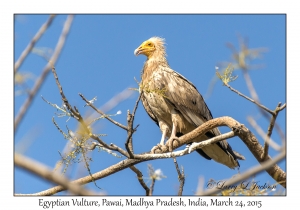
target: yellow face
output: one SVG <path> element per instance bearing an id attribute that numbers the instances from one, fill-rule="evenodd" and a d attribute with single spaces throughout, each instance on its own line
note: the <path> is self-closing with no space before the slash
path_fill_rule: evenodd
<path id="1" fill-rule="evenodd" d="M 136 55 L 137 56 L 141 54 L 143 54 L 149 58 L 150 56 L 151 58 L 151 56 L 155 50 L 155 45 L 150 41 L 148 40 L 144 42 L 134 51 L 135 56 Z"/>

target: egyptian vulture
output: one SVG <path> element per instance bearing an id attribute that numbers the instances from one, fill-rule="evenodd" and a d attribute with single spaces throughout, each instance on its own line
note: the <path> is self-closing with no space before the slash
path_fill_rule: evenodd
<path id="1" fill-rule="evenodd" d="M 164 39 L 159 37 L 153 37 L 148 40 L 143 42 L 133 53 L 137 56 L 143 53 L 147 58 L 142 71 L 140 88 L 143 89 L 141 99 L 144 107 L 149 116 L 154 120 L 159 127 L 162 133 L 160 144 L 164 145 L 165 138 L 175 138 L 185 134 L 193 130 L 205 122 L 213 118 L 211 113 L 201 95 L 193 84 L 183 76 L 170 68 L 166 58 L 166 53 L 164 45 Z M 201 155 L 208 160 L 212 159 L 231 168 L 239 167 L 238 159 L 244 160 L 243 156 L 233 150 L 226 140 L 202 148 L 196 151 Z M 221 134 L 217 127 L 204 135 L 199 137 L 194 140 L 195 142 L 211 138 Z"/>

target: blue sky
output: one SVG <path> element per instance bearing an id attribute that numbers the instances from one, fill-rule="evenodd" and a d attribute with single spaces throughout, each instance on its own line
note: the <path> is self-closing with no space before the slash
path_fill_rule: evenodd
<path id="1" fill-rule="evenodd" d="M 286 17 L 282 15 L 76 15 L 64 48 L 56 65 L 58 76 L 69 102 L 78 107 L 82 114 L 92 113 L 91 108 L 85 106 L 78 93 L 82 93 L 88 100 L 97 95 L 96 107 L 101 107 L 113 97 L 126 89 L 137 86 L 134 77 L 140 80 L 140 72 L 146 58 L 142 56 L 134 56 L 133 51 L 144 41 L 153 36 L 160 36 L 166 38 L 168 59 L 170 66 L 190 80 L 204 97 L 214 117 L 230 116 L 246 126 L 264 143 L 247 121 L 247 116 L 252 116 L 263 129 L 267 130 L 268 122 L 260 113 L 255 105 L 233 93 L 218 81 L 209 97 L 205 96 L 209 85 L 215 74 L 215 68 L 221 61 L 231 61 L 231 51 L 225 45 L 229 42 L 238 48 L 238 36 L 247 37 L 249 48 L 265 47 L 269 50 L 263 54 L 263 58 L 252 62 L 264 66 L 249 72 L 262 104 L 273 110 L 279 102 L 286 103 Z M 41 99 L 41 94 L 50 102 L 61 105 L 61 99 L 52 74 L 49 74 L 15 134 L 15 148 L 22 148 L 26 155 L 41 162 L 52 168 L 60 158 L 58 151 L 63 151 L 66 141 L 53 124 L 51 119 L 56 110 Z M 183 195 L 193 195 L 197 188 L 199 177 L 203 176 L 206 182 L 210 179 L 221 180 L 231 177 L 239 171 L 232 170 L 213 161 L 208 161 L 195 153 L 177 159 L 178 163 L 184 167 L 186 179 Z M 96 182 L 108 195 L 144 195 L 144 190 L 139 184 L 135 174 L 130 169 L 126 169 Z M 147 152 L 160 141 L 161 133 L 159 129 L 148 116 L 140 103 L 135 120 L 135 125 L 141 124 L 133 137 L 135 153 Z M 15 18 L 14 35 L 14 55 L 16 60 L 40 27 L 47 19 L 49 15 L 20 15 Z M 179 184 L 172 158 L 145 162 L 137 165 L 147 178 L 147 164 L 151 164 L 156 169 L 160 168 L 167 177 L 156 182 L 154 195 L 176 195 Z M 52 184 L 16 168 L 14 173 L 15 193 L 33 193 L 48 189 Z M 123 148 L 127 133 L 105 120 L 95 123 L 95 130 L 108 135 L 102 138 L 106 143 L 114 143 Z M 58 15 L 48 30 L 35 46 L 54 49 L 67 15 Z M 122 160 L 103 152 L 94 151 L 89 155 L 94 159 L 90 164 L 92 174 Z M 228 140 L 233 149 L 241 153 L 247 158 L 241 162 L 241 173 L 258 164 L 256 160 L 243 143 L 237 138 Z M 138 95 L 134 90 L 132 95 L 106 112 L 111 115 L 121 109 L 122 113 L 113 118 L 126 125 L 126 110 L 132 110 Z M 36 54 L 30 54 L 20 68 L 19 72 L 30 72 L 38 77 L 46 62 Z M 234 71 L 239 78 L 230 85 L 244 94 L 250 95 L 241 71 Z M 88 174 L 84 168 L 78 169 L 78 164 L 74 164 L 67 174 L 71 180 Z M 76 130 L 77 122 L 73 119 L 66 122 L 67 118 L 54 118 L 64 131 L 66 124 L 72 130 Z M 267 183 L 273 184 L 274 180 L 265 172 L 254 178 L 262 184 Z M 25 95 L 15 96 L 14 112 L 16 116 L 26 97 Z M 286 133 L 286 110 L 278 115 L 277 122 Z M 271 138 L 281 145 L 281 140 L 275 129 Z M 282 161 L 279 165 L 286 172 L 286 162 Z M 87 185 L 88 189 L 98 190 L 92 183 Z M 270 155 L 274 156 L 278 153 L 270 148 Z M 25 143 L 29 148 L 16 147 Z M 27 84 L 31 87 L 33 82 L 29 80 Z M 221 128 L 222 133 L 229 130 L 225 128 Z"/>

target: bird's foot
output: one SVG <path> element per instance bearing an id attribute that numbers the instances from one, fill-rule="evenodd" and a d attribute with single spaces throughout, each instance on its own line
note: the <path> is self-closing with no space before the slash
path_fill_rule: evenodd
<path id="1" fill-rule="evenodd" d="M 158 144 L 152 148 L 151 151 L 152 154 L 161 153 L 168 151 L 167 150 L 166 146 L 161 144 Z"/>
<path id="2" fill-rule="evenodd" d="M 166 146 L 170 149 L 168 150 L 172 152 L 173 150 L 173 145 L 174 141 L 177 141 L 178 145 L 180 143 L 179 138 L 175 136 L 171 136 L 167 142 L 166 145 Z"/>

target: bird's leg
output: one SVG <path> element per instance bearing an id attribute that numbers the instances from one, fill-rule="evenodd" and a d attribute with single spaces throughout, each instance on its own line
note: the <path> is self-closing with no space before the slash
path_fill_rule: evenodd
<path id="1" fill-rule="evenodd" d="M 179 144 L 179 139 L 176 135 L 177 132 L 176 129 L 177 131 L 176 127 L 177 127 L 174 121 L 173 122 L 171 135 L 168 141 L 169 146 L 169 150 L 172 151 L 173 151 L 173 141 L 177 141 Z"/>
<path id="2" fill-rule="evenodd" d="M 155 150 L 161 150 L 159 151 L 163 152 L 162 147 L 164 144 L 164 140 L 165 142 L 166 135 L 168 131 L 168 128 L 164 126 L 160 126 L 162 127 L 162 135 L 160 143 L 155 146 L 151 149 L 151 153 L 155 154 Z"/>
<path id="3" fill-rule="evenodd" d="M 161 142 L 160 140 L 160 145 L 164 145 L 164 143 L 166 136 L 167 130 L 165 129 L 162 133 Z"/>

